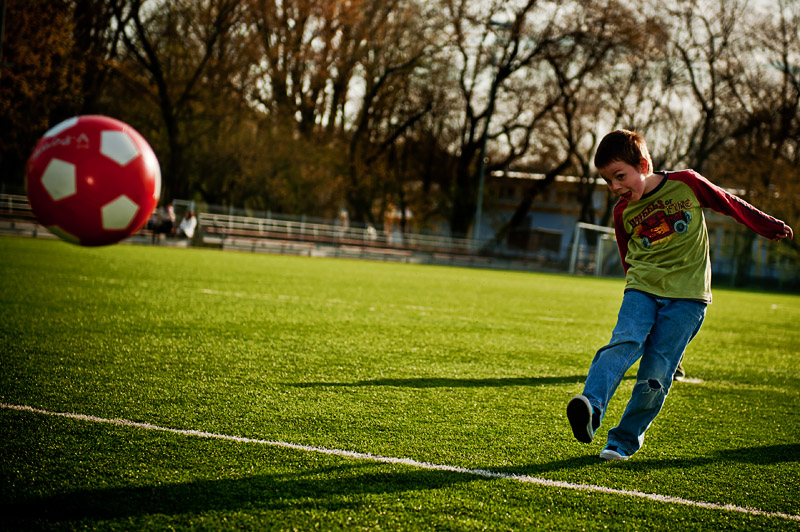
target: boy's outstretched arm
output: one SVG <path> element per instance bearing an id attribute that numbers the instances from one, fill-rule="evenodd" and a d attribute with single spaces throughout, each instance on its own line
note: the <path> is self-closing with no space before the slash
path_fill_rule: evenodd
<path id="1" fill-rule="evenodd" d="M 781 240 L 785 238 L 793 239 L 793 231 L 788 224 L 765 213 L 740 198 L 729 193 L 720 187 L 712 183 L 700 174 L 690 170 L 676 173 L 675 177 L 691 187 L 703 207 L 710 208 L 715 211 L 733 218 L 753 231 L 760 235 L 773 240 Z"/>

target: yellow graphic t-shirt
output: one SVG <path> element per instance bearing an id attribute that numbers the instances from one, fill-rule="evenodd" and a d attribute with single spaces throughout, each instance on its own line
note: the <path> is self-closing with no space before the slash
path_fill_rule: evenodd
<path id="1" fill-rule="evenodd" d="M 717 186 L 692 170 L 675 172 L 663 172 L 664 178 L 655 189 L 633 203 L 622 199 L 615 205 L 614 214 L 616 238 L 626 275 L 626 290 L 636 290 L 660 297 L 711 302 L 711 267 L 709 255 L 709 243 L 703 208 L 708 208 L 732 217 L 755 232 L 768 238 L 774 238 L 783 233 L 785 224 Z"/>

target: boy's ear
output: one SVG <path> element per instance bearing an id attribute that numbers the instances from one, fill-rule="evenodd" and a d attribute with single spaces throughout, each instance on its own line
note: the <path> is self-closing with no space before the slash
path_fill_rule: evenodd
<path id="1" fill-rule="evenodd" d="M 640 168 L 641 173 L 646 174 L 646 175 L 650 173 L 649 163 L 645 157 L 640 157 L 640 165 L 639 170 Z"/>

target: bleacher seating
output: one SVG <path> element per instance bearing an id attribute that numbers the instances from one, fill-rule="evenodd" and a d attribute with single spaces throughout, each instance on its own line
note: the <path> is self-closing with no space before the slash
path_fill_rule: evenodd
<path id="1" fill-rule="evenodd" d="M 198 246 L 253 252 L 365 259 L 384 261 L 483 267 L 503 269 L 551 269 L 552 264 L 547 264 L 537 256 L 517 253 L 506 256 L 482 254 L 480 250 L 485 243 L 463 238 L 454 238 L 438 235 L 391 232 L 387 233 L 368 226 L 346 226 L 333 222 L 282 219 L 270 216 L 259 217 L 198 211 L 198 230 L 191 242 L 184 239 L 153 238 L 152 231 L 144 228 L 126 240 L 134 244 Z M 55 237 L 38 223 L 25 196 L 0 194 L 0 231 L 32 237 Z M 183 200 L 175 200 L 176 210 L 195 209 L 194 203 Z"/>
<path id="2" fill-rule="evenodd" d="M 443 256 L 448 255 L 470 257 L 475 255 L 476 244 L 472 240 L 430 235 L 407 234 L 387 235 L 366 227 L 348 227 L 332 224 L 208 213 L 199 213 L 198 219 L 203 241 L 210 244 L 216 244 L 229 248 L 250 248 L 283 246 L 287 247 L 302 244 L 298 248 L 310 254 L 314 246 L 332 246 L 337 248 L 339 256 L 351 255 L 355 256 L 372 255 L 387 260 L 406 260 L 414 251 L 433 253 Z"/>

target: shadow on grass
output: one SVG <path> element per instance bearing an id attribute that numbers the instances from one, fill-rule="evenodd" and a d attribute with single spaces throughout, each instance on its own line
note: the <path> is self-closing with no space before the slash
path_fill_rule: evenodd
<path id="1" fill-rule="evenodd" d="M 0 503 L 0 523 L 3 529 L 20 529 L 48 528 L 55 524 L 141 518 L 154 515 L 183 516 L 215 512 L 250 511 L 305 511 L 319 509 L 330 511 L 363 507 L 367 496 L 439 489 L 478 480 L 479 476 L 453 472 L 412 469 L 393 471 L 378 471 L 373 463 L 354 463 L 346 465 L 302 471 L 297 473 L 268 475 L 216 480 L 204 480 L 147 486 L 84 489 L 67 493 Z M 714 456 L 671 460 L 635 460 L 611 464 L 635 471 L 691 467 L 723 462 L 763 465 L 799 460 L 800 444 L 786 444 L 717 451 Z M 602 461 L 594 454 L 540 464 L 507 468 L 488 468 L 499 473 L 533 476 L 564 470 L 569 471 L 598 464 Z"/>
<path id="2" fill-rule="evenodd" d="M 633 471 L 647 471 L 659 469 L 681 469 L 706 466 L 714 464 L 739 464 L 766 465 L 800 461 L 800 444 L 783 444 L 767 446 L 719 450 L 712 455 L 692 458 L 658 459 L 639 459 L 635 457 L 628 461 L 622 462 L 607 462 L 601 459 L 595 454 L 587 456 L 575 457 L 538 464 L 501 469 L 497 471 L 509 474 L 535 476 L 541 474 L 564 470 L 571 470 L 593 464 L 603 464 L 621 467 Z"/>
<path id="3" fill-rule="evenodd" d="M 768 464 L 788 462 L 800 462 L 800 444 L 783 444 L 777 445 L 747 448 L 722 450 L 717 452 L 719 456 L 719 460 L 733 462 L 757 464 Z"/>
<path id="4" fill-rule="evenodd" d="M 329 511 L 363 507 L 365 496 L 437 489 L 476 480 L 477 476 L 425 470 L 375 471 L 374 464 L 368 463 L 301 471 L 295 474 L 260 475 L 242 478 L 215 480 L 202 480 L 153 486 L 85 489 L 46 497 L 26 499 L 15 503 L 3 502 L 0 506 L 0 528 L 24 530 L 34 528 L 46 528 L 57 523 L 102 521 L 121 519 L 135 519 L 153 515 L 182 516 L 216 512 L 255 511 L 306 511 L 318 509 Z"/>
<path id="5" fill-rule="evenodd" d="M 349 382 L 323 382 L 293 383 L 288 385 L 302 388 L 331 387 L 358 387 L 381 386 L 416 388 L 447 388 L 480 387 L 533 386 L 539 386 L 559 384 L 579 384 L 585 381 L 585 375 L 578 375 L 574 376 L 523 377 L 501 378 L 485 378 L 481 379 L 465 378 L 422 377 L 416 378 L 388 378 Z M 624 377 L 629 379 L 634 377 Z"/>
<path id="6" fill-rule="evenodd" d="M 711 457 L 700 457 L 685 459 L 649 459 L 643 460 L 637 464 L 632 461 L 630 463 L 644 469 L 664 469 L 700 466 L 723 463 L 733 463 L 759 465 L 765 465 L 789 462 L 800 462 L 800 444 L 781 444 L 765 446 L 718 450 Z"/>

